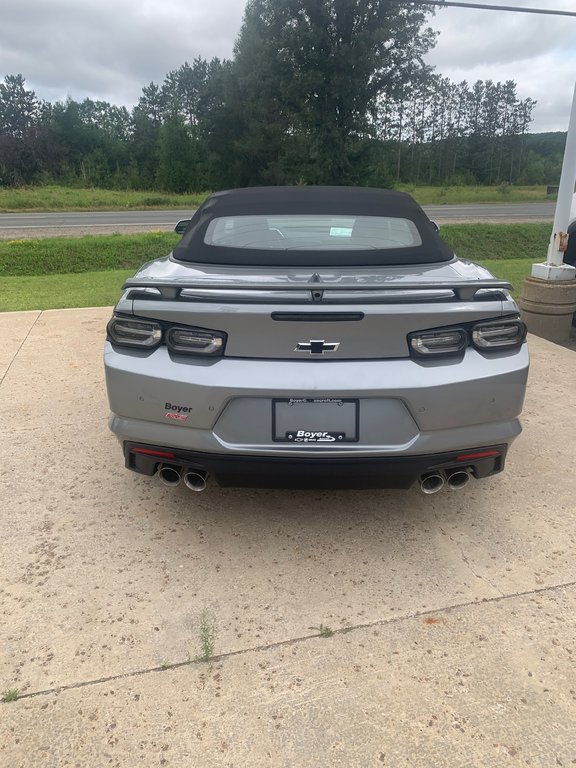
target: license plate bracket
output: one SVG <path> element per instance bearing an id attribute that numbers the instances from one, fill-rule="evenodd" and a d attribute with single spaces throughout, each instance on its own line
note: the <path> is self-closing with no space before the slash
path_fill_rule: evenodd
<path id="1" fill-rule="evenodd" d="M 300 445 L 319 445 L 326 446 L 359 442 L 359 399 L 319 397 L 317 398 L 278 398 L 272 400 L 272 441 Z"/>

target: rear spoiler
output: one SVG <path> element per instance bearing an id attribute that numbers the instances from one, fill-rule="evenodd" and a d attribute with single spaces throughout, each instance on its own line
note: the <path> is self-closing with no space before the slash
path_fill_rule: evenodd
<path id="1" fill-rule="evenodd" d="M 268 302 L 273 300 L 319 302 L 324 300 L 345 301 L 356 299 L 375 301 L 401 301 L 452 299 L 464 302 L 501 298 L 507 298 L 504 292 L 513 288 L 509 282 L 495 279 L 475 280 L 451 280 L 409 282 L 375 281 L 363 283 L 357 282 L 260 282 L 252 280 L 240 280 L 233 282 L 160 278 L 140 278 L 134 277 L 127 280 L 122 287 L 126 290 L 125 299 L 203 301 L 237 302 L 242 301 Z"/>

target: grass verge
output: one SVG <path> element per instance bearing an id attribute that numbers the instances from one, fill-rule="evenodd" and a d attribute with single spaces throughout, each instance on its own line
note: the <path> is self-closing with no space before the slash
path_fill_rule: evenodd
<path id="1" fill-rule="evenodd" d="M 132 274 L 134 270 L 111 270 L 109 271 L 54 275 L 5 277 L 0 280 L 0 311 L 18 311 L 40 309 L 76 308 L 114 305 L 118 299 L 123 281 Z M 519 296 L 524 279 L 530 275 L 533 258 L 497 260 L 482 259 L 476 261 L 488 269 L 498 278 L 508 280 L 513 285 L 515 298 Z"/>
<path id="2" fill-rule="evenodd" d="M 522 259 L 494 260 L 483 259 L 476 261 L 487 269 L 497 278 L 509 281 L 513 285 L 512 294 L 517 301 L 520 297 L 523 281 L 531 274 L 531 270 L 534 260 L 530 258 L 520 258 Z"/>
<path id="3" fill-rule="evenodd" d="M 168 254 L 180 238 L 174 233 L 156 232 L 138 235 L 111 235 L 87 236 L 79 238 L 49 238 L 37 240 L 0 241 L 0 277 L 9 276 L 64 274 L 124 269 L 136 269 L 144 263 Z M 443 237 L 459 257 L 476 261 L 484 259 L 505 260 L 516 258 L 527 258 L 537 261 L 542 260 L 546 253 L 550 231 L 549 224 L 525 224 L 496 225 L 482 224 L 456 224 L 443 226 L 441 232 Z"/>
<path id="4" fill-rule="evenodd" d="M 89 236 L 82 238 L 52 238 L 37 240 L 0 242 L 0 311 L 67 308 L 114 305 L 118 298 L 123 281 L 145 262 L 167 254 L 178 240 L 178 236 L 171 233 L 152 233 L 140 235 Z M 508 280 L 514 285 L 514 294 L 518 296 L 524 279 L 530 274 L 532 264 L 543 259 L 546 252 L 550 228 L 548 224 L 515 224 L 511 225 L 459 224 L 443 226 L 442 235 L 460 257 L 480 263 L 491 271 L 496 277 Z"/>
<path id="5" fill-rule="evenodd" d="M 49 238 L 34 240 L 22 240 L 0 241 L 0 276 L 64 274 L 123 269 L 136 269 L 144 263 L 168 254 L 179 240 L 179 236 L 174 233 L 155 232 L 139 235 L 91 235 L 78 238 Z"/>
<path id="6" fill-rule="evenodd" d="M 441 230 L 441 235 L 459 257 L 477 261 L 481 259 L 502 260 L 522 258 L 529 258 L 536 262 L 541 261 L 546 257 L 551 230 L 549 223 L 495 224 L 478 224 L 460 224 L 442 225 Z"/>
<path id="7" fill-rule="evenodd" d="M 108 306 L 114 305 L 118 299 L 123 281 L 133 273 L 133 269 L 98 272 L 34 276 L 5 277 L 0 280 L 0 311 L 16 311 Z"/>
<path id="8" fill-rule="evenodd" d="M 206 198 L 209 192 L 181 195 L 151 191 L 90 189 L 47 185 L 21 188 L 0 188 L 0 212 L 36 211 L 43 212 L 57 211 L 171 209 L 196 209 Z M 447 186 L 443 187 L 399 185 L 398 189 L 409 193 L 421 204 L 445 204 L 546 201 L 553 199 L 546 195 L 546 186 L 513 186 L 504 184 L 499 186 Z"/>
<path id="9" fill-rule="evenodd" d="M 397 189 L 408 193 L 421 205 L 463 204 L 486 203 L 542 202 L 552 201 L 556 198 L 546 195 L 546 186 L 514 186 L 506 184 L 497 186 L 449 186 L 439 187 L 427 186 L 399 185 Z"/>
<path id="10" fill-rule="evenodd" d="M 209 192 L 181 195 L 151 191 L 111 190 L 92 188 L 88 189 L 49 185 L 17 188 L 0 188 L 0 212 L 36 211 L 40 212 L 61 211 L 120 210 L 132 209 L 136 210 L 149 209 L 196 209 L 208 196 Z"/>

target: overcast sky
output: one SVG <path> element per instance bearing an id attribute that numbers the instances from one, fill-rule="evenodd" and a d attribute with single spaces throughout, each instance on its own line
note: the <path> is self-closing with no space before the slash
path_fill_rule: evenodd
<path id="1" fill-rule="evenodd" d="M 52 101 L 69 97 L 79 100 L 88 97 L 131 106 L 138 100 L 142 87 L 152 81 L 161 83 L 166 73 L 199 55 L 209 59 L 214 56 L 229 57 L 241 23 L 245 0 L 74 0 L 2 0 L 0 30 L 0 76 L 21 73 L 39 97 Z M 516 80 L 520 98 L 530 97 L 538 100 L 531 131 L 566 130 L 576 72 L 576 18 L 447 8 L 439 11 L 429 22 L 440 34 L 436 48 L 427 58 L 439 73 L 455 80 Z M 492 4 L 530 6 L 554 9 L 576 10 L 576 0 L 490 0 Z"/>

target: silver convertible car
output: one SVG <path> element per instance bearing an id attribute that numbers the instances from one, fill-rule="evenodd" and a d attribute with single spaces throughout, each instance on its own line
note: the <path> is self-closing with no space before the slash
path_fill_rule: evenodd
<path id="1" fill-rule="evenodd" d="M 408 488 L 417 482 L 425 493 L 464 486 L 470 479 L 488 477 L 503 470 L 508 448 L 518 434 L 529 363 L 525 329 L 506 282 L 495 279 L 485 268 L 456 258 L 425 214 L 409 195 L 381 189 L 301 186 L 239 189 L 214 193 L 189 220 L 177 224 L 182 239 L 169 256 L 144 265 L 126 284 L 106 331 L 105 370 L 111 412 L 110 427 L 122 445 L 126 467 L 174 486 L 183 481 L 191 490 L 203 490 L 210 477 L 221 485 L 253 487 Z"/>

